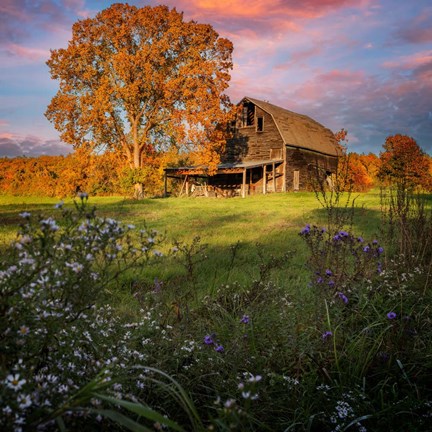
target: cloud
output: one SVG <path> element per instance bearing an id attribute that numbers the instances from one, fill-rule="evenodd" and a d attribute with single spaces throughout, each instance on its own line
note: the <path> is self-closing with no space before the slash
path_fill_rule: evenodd
<path id="1" fill-rule="evenodd" d="M 266 0 L 250 0 L 246 2 L 242 0 L 178 0 L 165 2 L 178 9 L 185 12 L 186 17 L 195 19 L 201 22 L 209 22 L 224 32 L 235 31 L 241 28 L 249 28 L 260 33 L 272 31 L 299 31 L 302 27 L 302 21 L 316 19 L 342 8 L 351 7 L 365 8 L 370 2 L 369 0 L 319 0 L 274 0 L 270 3 Z M 152 0 L 153 5 L 159 3 Z"/>
<path id="2" fill-rule="evenodd" d="M 416 44 L 421 44 L 428 43 L 432 42 L 432 10 L 430 7 L 428 10 L 424 10 L 422 13 L 415 17 L 411 20 L 400 23 L 400 29 L 396 33 L 396 39 L 407 43 Z"/>
<path id="3" fill-rule="evenodd" d="M 7 55 L 14 57 L 19 57 L 25 60 L 36 61 L 44 60 L 48 59 L 50 55 L 50 51 L 48 49 L 34 48 L 28 47 L 21 45 L 13 43 L 6 43 L 3 48 Z"/>
<path id="4" fill-rule="evenodd" d="M 30 135 L 22 137 L 20 136 L 8 133 L 0 133 L 0 157 L 36 156 L 47 155 L 64 155 L 72 151 L 72 147 L 63 143 L 59 140 L 45 140 L 39 137 Z"/>
<path id="5" fill-rule="evenodd" d="M 274 95 L 279 99 L 281 106 L 309 115 L 335 131 L 343 127 L 349 131 L 349 136 L 353 151 L 380 151 L 376 143 L 384 143 L 386 136 L 400 133 L 412 136 L 428 152 L 432 152 L 432 121 L 430 117 L 432 94 L 432 61 L 420 65 L 412 70 L 409 76 L 402 75 L 397 71 L 384 79 L 364 72 L 345 70 L 334 70 L 315 75 L 309 80 L 293 89 Z"/>

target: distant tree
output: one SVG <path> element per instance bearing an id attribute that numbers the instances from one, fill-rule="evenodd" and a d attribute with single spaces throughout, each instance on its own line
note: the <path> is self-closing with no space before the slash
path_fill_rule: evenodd
<path id="1" fill-rule="evenodd" d="M 66 49 L 52 50 L 48 63 L 52 78 L 59 81 L 60 88 L 48 107 L 46 115 L 60 133 L 62 140 L 77 147 L 97 148 L 102 146 L 119 149 L 126 157 L 129 167 L 135 172 L 143 168 L 147 153 L 155 149 L 166 150 L 175 145 L 181 151 L 193 150 L 204 157 L 205 162 L 214 170 L 219 161 L 220 151 L 225 141 L 226 125 L 229 120 L 230 101 L 224 92 L 228 86 L 232 64 L 232 42 L 220 37 L 210 25 L 183 21 L 183 14 L 164 6 L 138 8 L 127 4 L 114 4 L 91 18 L 78 21 L 72 26 L 72 37 Z M 137 197 L 142 196 L 142 184 L 137 183 L 135 188 Z"/>
<path id="2" fill-rule="evenodd" d="M 396 185 L 400 188 L 406 190 L 421 186 L 428 189 L 431 180 L 429 159 L 413 138 L 405 135 L 398 134 L 387 138 L 383 146 L 384 151 L 380 153 L 380 158 L 381 164 L 379 169 L 378 176 L 381 180 Z"/>

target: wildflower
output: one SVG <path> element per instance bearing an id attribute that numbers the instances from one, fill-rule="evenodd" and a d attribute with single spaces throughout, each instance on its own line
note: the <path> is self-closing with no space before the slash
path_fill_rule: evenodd
<path id="1" fill-rule="evenodd" d="M 23 212 L 19 214 L 19 216 L 25 219 L 30 218 L 31 214 L 32 213 L 27 212 Z"/>
<path id="2" fill-rule="evenodd" d="M 370 249 L 369 245 L 367 245 L 363 248 L 363 252 L 367 253 L 367 251 L 368 253 Z"/>
<path id="3" fill-rule="evenodd" d="M 241 319 L 240 323 L 244 324 L 248 324 L 250 320 L 250 317 L 247 315 L 243 315 L 242 319 Z"/>
<path id="4" fill-rule="evenodd" d="M 8 375 L 6 379 L 6 383 L 7 387 L 16 391 L 21 389 L 22 387 L 26 382 L 25 378 L 20 380 L 20 378 L 19 374 L 14 374 L 16 375 Z"/>
<path id="5" fill-rule="evenodd" d="M 29 327 L 28 327 L 24 325 L 23 325 L 19 327 L 18 333 L 21 335 L 27 335 L 30 331 Z"/>
<path id="6" fill-rule="evenodd" d="M 333 336 L 333 333 L 330 331 L 325 331 L 322 335 L 322 339 L 325 341 L 326 340 L 332 336 Z"/>
<path id="7" fill-rule="evenodd" d="M 364 241 L 363 237 L 359 236 L 357 239 L 357 240 L 359 243 L 363 243 Z"/>
<path id="8" fill-rule="evenodd" d="M 397 316 L 398 315 L 394 312 L 392 311 L 388 313 L 387 314 L 387 318 L 391 320 L 395 319 Z"/>
<path id="9" fill-rule="evenodd" d="M 85 192 L 79 192 L 78 194 L 78 198 L 82 199 L 80 200 L 88 199 L 88 194 Z"/>
<path id="10" fill-rule="evenodd" d="M 339 234 L 339 236 L 343 238 L 344 237 L 348 237 L 349 235 L 349 233 L 345 231 L 340 231 Z"/>
<path id="11" fill-rule="evenodd" d="M 379 247 L 377 250 L 378 254 L 382 254 L 384 251 L 383 247 Z"/>
<path id="12" fill-rule="evenodd" d="M 319 276 L 316 281 L 318 284 L 324 283 L 323 282 L 323 278 L 320 276 Z"/>
<path id="13" fill-rule="evenodd" d="M 327 276 L 332 276 L 333 274 L 331 270 L 330 269 L 326 269 L 326 272 L 325 272 Z"/>
<path id="14" fill-rule="evenodd" d="M 258 375 L 254 376 L 252 374 L 248 380 L 250 383 L 254 383 L 258 382 L 262 380 L 262 376 L 260 375 Z"/>
<path id="15" fill-rule="evenodd" d="M 378 242 L 375 238 L 372 242 L 372 244 L 377 245 L 378 243 Z"/>
<path id="16" fill-rule="evenodd" d="M 341 292 L 339 292 L 338 295 L 341 300 L 346 304 L 349 302 L 348 298 Z"/>
<path id="17" fill-rule="evenodd" d="M 211 336 L 210 335 L 206 335 L 204 338 L 204 344 L 209 345 L 215 344 L 214 343 L 214 342 Z"/>
<path id="18" fill-rule="evenodd" d="M 242 393 L 242 397 L 245 399 L 249 399 L 251 395 L 251 392 L 249 391 L 243 391 Z"/>
<path id="19" fill-rule="evenodd" d="M 19 408 L 23 410 L 24 409 L 28 408 L 32 403 L 31 399 L 29 395 L 20 394 L 17 399 L 17 401 L 19 404 Z"/>
<path id="20" fill-rule="evenodd" d="M 225 401 L 224 406 L 224 407 L 228 409 L 232 407 L 235 403 L 236 401 L 233 399 L 229 399 Z"/>
<path id="21" fill-rule="evenodd" d="M 301 230 L 300 234 L 302 235 L 306 235 L 310 233 L 310 224 L 308 224 Z"/>
<path id="22" fill-rule="evenodd" d="M 215 351 L 220 353 L 224 352 L 224 348 L 223 346 L 219 344 L 220 345 L 215 346 Z"/>
<path id="23" fill-rule="evenodd" d="M 328 286 L 333 287 L 335 286 L 335 284 L 334 280 L 329 280 L 328 282 Z"/>
<path id="24" fill-rule="evenodd" d="M 54 208 L 59 209 L 61 209 L 63 207 L 64 203 L 64 202 L 62 199 L 61 201 L 56 204 L 55 204 Z"/>
<path id="25" fill-rule="evenodd" d="M 336 234 L 333 238 L 334 241 L 339 241 L 341 238 L 339 234 Z"/>
<path id="26" fill-rule="evenodd" d="M 56 222 L 53 218 L 50 217 L 46 219 L 40 221 L 41 229 L 43 230 L 48 229 L 52 231 L 57 231 L 59 228 Z"/>

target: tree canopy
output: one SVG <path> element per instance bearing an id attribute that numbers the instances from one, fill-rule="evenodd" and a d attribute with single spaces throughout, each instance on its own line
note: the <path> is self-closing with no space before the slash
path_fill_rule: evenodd
<path id="1" fill-rule="evenodd" d="M 380 153 L 380 158 L 381 162 L 378 175 L 383 180 L 395 184 L 404 189 L 411 189 L 420 185 L 428 190 L 431 186 L 430 164 L 428 158 L 413 138 L 405 135 L 397 134 L 387 138 L 383 146 L 384 151 Z"/>
<path id="2" fill-rule="evenodd" d="M 127 4 L 115 4 L 91 18 L 78 21 L 72 27 L 72 37 L 66 49 L 52 50 L 48 64 L 52 78 L 59 81 L 59 89 L 47 108 L 46 115 L 60 133 L 61 139 L 77 147 L 93 148 L 102 147 L 121 150 L 131 168 L 142 168 L 147 151 L 164 150 L 175 146 L 180 150 L 194 150 L 199 156 L 199 162 L 214 168 L 219 161 L 219 153 L 225 142 L 226 124 L 229 119 L 230 100 L 224 93 L 228 85 L 232 63 L 232 42 L 220 37 L 210 25 L 183 21 L 183 14 L 164 6 L 138 8 Z"/>

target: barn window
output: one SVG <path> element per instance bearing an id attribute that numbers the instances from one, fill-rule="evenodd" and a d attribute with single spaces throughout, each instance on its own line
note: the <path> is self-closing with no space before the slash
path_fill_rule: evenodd
<path id="1" fill-rule="evenodd" d="M 264 128 L 264 118 L 262 117 L 258 117 L 257 120 L 257 132 L 263 132 Z"/>
<path id="2" fill-rule="evenodd" d="M 243 103 L 242 119 L 242 123 L 243 127 L 249 126 L 253 126 L 254 124 L 254 120 L 255 108 L 253 104 L 248 102 Z"/>

